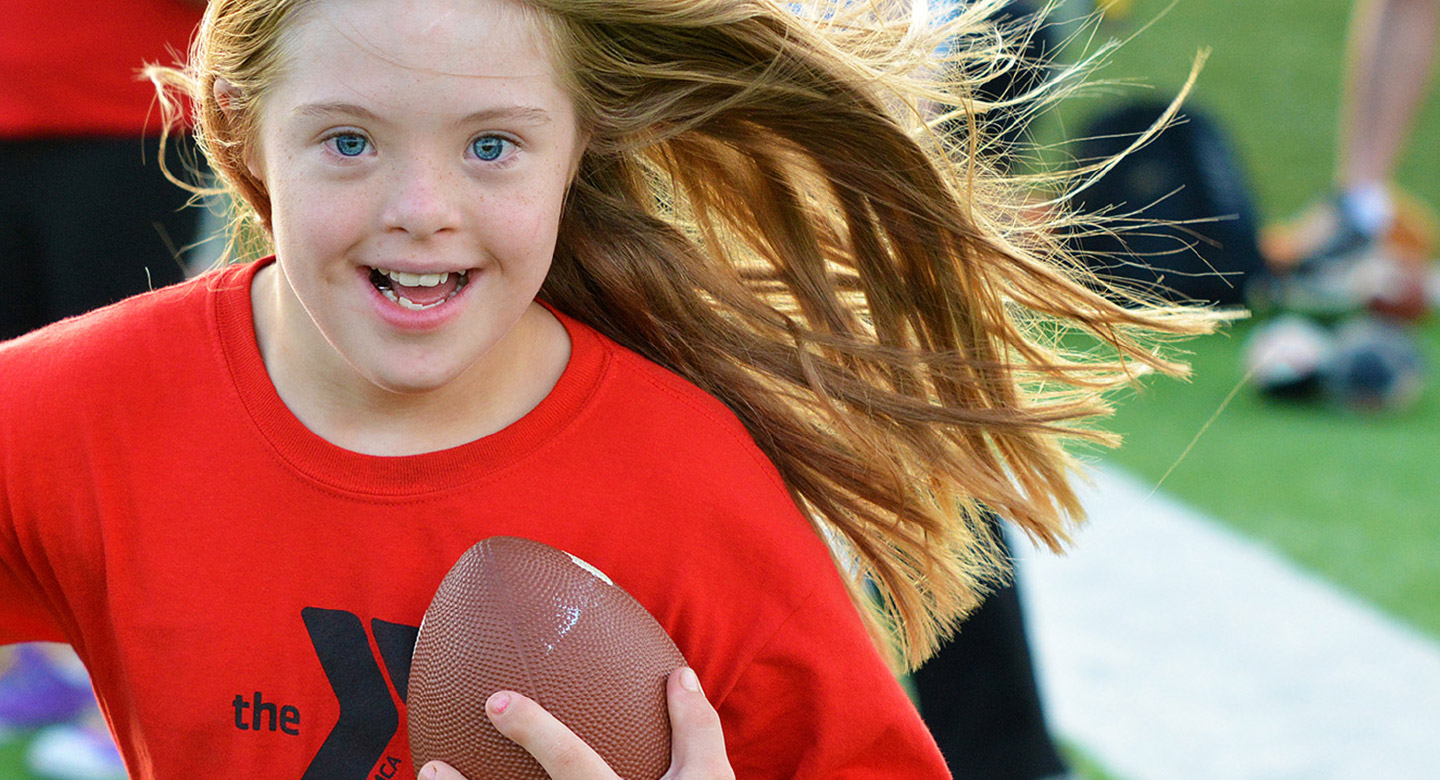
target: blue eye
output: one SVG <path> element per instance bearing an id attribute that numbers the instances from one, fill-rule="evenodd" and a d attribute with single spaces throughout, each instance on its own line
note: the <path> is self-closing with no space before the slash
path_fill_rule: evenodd
<path id="1" fill-rule="evenodd" d="M 368 144 L 368 140 L 359 134 L 351 133 L 343 133 L 333 137 L 336 151 L 343 156 L 350 157 L 358 156 L 366 151 Z"/>
<path id="2" fill-rule="evenodd" d="M 509 143 L 506 139 L 496 136 L 482 136 L 472 141 L 472 150 L 476 157 L 484 161 L 493 161 L 499 158 L 505 151 L 505 146 Z"/>

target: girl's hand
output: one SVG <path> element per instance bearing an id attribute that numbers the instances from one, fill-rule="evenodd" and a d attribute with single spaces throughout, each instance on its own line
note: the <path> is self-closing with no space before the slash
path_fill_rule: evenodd
<path id="1" fill-rule="evenodd" d="M 500 692 L 491 696 L 486 705 L 487 715 L 499 731 L 525 748 L 555 780 L 620 780 L 614 771 L 582 740 L 532 700 L 513 692 Z M 663 780 L 734 780 L 734 773 L 728 762 L 719 718 L 701 690 L 693 671 L 683 667 L 670 674 L 667 683 L 667 700 L 672 729 L 672 761 Z M 467 780 L 455 770 L 442 762 L 432 761 L 419 772 L 419 780 Z"/>

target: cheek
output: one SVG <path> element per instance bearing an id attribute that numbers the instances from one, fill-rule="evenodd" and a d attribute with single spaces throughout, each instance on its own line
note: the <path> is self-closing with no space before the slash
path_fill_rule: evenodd
<path id="1" fill-rule="evenodd" d="M 492 234 L 495 253 L 522 263 L 532 269 L 547 269 L 553 255 L 563 203 L 563 184 L 554 183 L 541 190 L 493 202 L 494 210 L 490 210 L 489 224 L 499 229 Z"/>
<path id="2" fill-rule="evenodd" d="M 272 225 L 277 251 L 306 254 L 342 252 L 362 239 L 367 225 L 367 198 L 345 188 L 318 187 L 302 178 L 278 180 L 271 190 L 272 204 Z"/>

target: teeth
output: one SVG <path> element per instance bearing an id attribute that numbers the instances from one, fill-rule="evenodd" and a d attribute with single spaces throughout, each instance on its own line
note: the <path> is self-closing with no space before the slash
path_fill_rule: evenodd
<path id="1" fill-rule="evenodd" d="M 427 304 L 421 304 L 398 294 L 393 288 L 376 283 L 376 287 L 387 299 L 408 310 L 420 311 L 436 307 L 447 302 L 461 291 L 468 284 L 468 271 L 456 272 L 457 286 L 444 299 Z M 450 272 L 431 274 L 416 274 L 396 271 L 375 267 L 374 271 L 384 276 L 396 284 L 405 287 L 434 287 L 445 283 L 450 278 Z"/>
<path id="2" fill-rule="evenodd" d="M 377 269 L 397 284 L 409 287 L 434 287 L 444 283 L 449 279 L 449 273 L 427 274 L 418 274 L 381 269 Z"/>
<path id="3" fill-rule="evenodd" d="M 407 298 L 401 297 L 396 302 L 403 308 L 414 311 L 420 311 L 439 305 L 445 301 L 438 301 L 427 305 L 415 303 Z"/>
<path id="4" fill-rule="evenodd" d="M 390 289 L 380 290 L 385 297 L 403 308 L 414 311 L 421 311 L 441 305 L 449 300 L 449 297 L 429 304 L 421 304 L 399 295 Z"/>

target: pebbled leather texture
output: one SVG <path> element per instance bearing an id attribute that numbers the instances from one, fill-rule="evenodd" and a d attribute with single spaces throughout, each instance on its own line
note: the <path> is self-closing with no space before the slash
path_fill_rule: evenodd
<path id="1" fill-rule="evenodd" d="M 670 764 L 670 730 L 664 681 L 673 670 L 685 664 L 683 656 L 653 617 L 625 591 L 592 573 L 593 569 L 554 547 L 519 537 L 491 537 L 470 548 L 446 575 L 425 614 L 412 657 L 407 698 L 408 729 L 415 768 L 434 758 L 445 761 L 472 780 L 548 780 L 548 776 L 532 756 L 492 727 L 484 710 L 486 699 L 497 690 L 514 690 L 534 699 L 582 738 L 625 780 L 659 780 Z"/>

